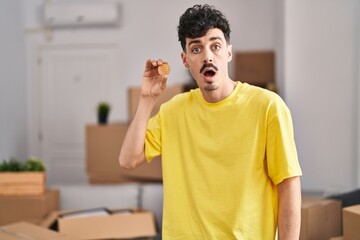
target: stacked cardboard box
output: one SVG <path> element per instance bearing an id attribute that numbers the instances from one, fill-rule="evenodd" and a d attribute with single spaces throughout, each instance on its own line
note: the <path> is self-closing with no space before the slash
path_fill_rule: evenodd
<path id="1" fill-rule="evenodd" d="M 123 169 L 119 166 L 118 159 L 123 140 L 129 123 L 125 122 L 126 123 L 113 123 L 105 125 L 99 125 L 95 124 L 86 126 L 86 165 L 89 182 L 94 184 L 107 183 L 119 183 L 133 181 L 162 181 L 161 157 L 159 157 L 154 159 L 150 164 L 146 163 L 133 170 L 127 170 Z M 175 86 L 166 88 L 157 103 L 152 113 L 152 116 L 157 113 L 162 103 L 167 101 L 177 94 L 183 92 L 183 85 L 177 85 Z M 140 87 L 131 87 L 128 92 L 129 108 L 129 119 L 131 119 L 135 113 L 140 95 Z"/>
<path id="2" fill-rule="evenodd" d="M 350 206 L 343 209 L 343 230 L 344 240 L 359 240 L 360 238 L 360 205 L 353 205 L 355 206 Z"/>
<path id="3" fill-rule="evenodd" d="M 237 52 L 235 55 L 235 80 L 266 88 L 270 85 L 275 83 L 275 55 L 273 51 L 249 51 L 247 52 Z"/>
<path id="4" fill-rule="evenodd" d="M 52 231 L 45 228 L 34 225 L 30 223 L 24 222 L 19 222 L 17 223 L 16 223 L 0 227 L 0 239 L 5 240 L 14 240 L 35 239 L 58 240 L 79 240 L 75 238 L 67 236 L 67 235 Z"/>
<path id="5" fill-rule="evenodd" d="M 3 225 L 13 223 L 19 221 L 26 221 L 37 224 L 42 222 L 45 217 L 51 212 L 59 209 L 59 191 L 54 189 L 48 189 L 43 195 L 35 196 L 0 196 L 0 226 Z"/>
<path id="6" fill-rule="evenodd" d="M 133 170 L 128 170 L 122 169 L 119 165 L 118 159 L 121 147 L 128 125 L 127 123 L 114 123 L 106 125 L 86 125 L 86 140 L 87 138 L 86 147 L 87 171 L 90 183 L 117 183 L 133 181 L 162 181 L 161 163 L 160 159 L 154 159 L 151 164 L 146 163 Z"/>
<path id="7" fill-rule="evenodd" d="M 44 194 L 45 190 L 45 172 L 0 172 L 0 196 L 29 196 L 40 195 Z"/>
<path id="8" fill-rule="evenodd" d="M 340 201 L 336 200 L 316 199 L 306 199 L 303 201 L 302 212 L 302 226 L 300 239 L 313 239 L 319 240 L 323 239 L 338 240 L 360 240 L 360 204 L 347 207 L 342 209 L 339 206 Z M 342 215 L 339 215 L 339 208 L 342 213 Z M 342 231 L 343 236 L 340 235 Z"/>
<path id="9" fill-rule="evenodd" d="M 305 198 L 302 200 L 301 215 L 301 225 L 300 240 L 328 240 L 332 237 L 341 236 L 341 228 L 342 224 L 341 219 L 341 202 L 337 200 L 314 198 Z"/>
<path id="10" fill-rule="evenodd" d="M 360 226 L 360 205 L 358 204 L 346 207 L 342 209 L 342 217 L 343 223 L 342 227 L 343 231 L 343 236 L 335 237 L 334 237 L 329 240 L 359 240 L 360 238 L 360 230 L 359 232 Z"/>

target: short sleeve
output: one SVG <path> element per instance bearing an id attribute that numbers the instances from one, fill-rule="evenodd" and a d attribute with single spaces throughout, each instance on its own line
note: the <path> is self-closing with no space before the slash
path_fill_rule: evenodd
<path id="1" fill-rule="evenodd" d="M 149 120 L 147 129 L 146 133 L 145 144 L 145 157 L 148 162 L 151 162 L 152 159 L 157 156 L 161 155 L 161 127 L 160 114 L 158 113 L 153 117 Z"/>
<path id="2" fill-rule="evenodd" d="M 269 107 L 268 112 L 267 138 L 266 155 L 268 173 L 274 184 L 280 184 L 284 179 L 296 176 L 301 176 L 302 172 L 299 164 L 296 146 L 295 144 L 293 126 L 291 115 L 289 110 L 280 97 L 272 102 Z"/>

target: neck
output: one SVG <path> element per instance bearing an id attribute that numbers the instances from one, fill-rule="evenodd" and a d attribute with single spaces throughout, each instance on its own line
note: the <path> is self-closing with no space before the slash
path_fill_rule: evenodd
<path id="1" fill-rule="evenodd" d="M 214 103 L 219 102 L 223 100 L 229 96 L 234 90 L 237 84 L 238 83 L 230 79 L 228 79 L 224 85 L 218 87 L 217 89 L 213 90 L 209 90 L 201 89 L 202 95 L 205 100 L 210 103 Z"/>

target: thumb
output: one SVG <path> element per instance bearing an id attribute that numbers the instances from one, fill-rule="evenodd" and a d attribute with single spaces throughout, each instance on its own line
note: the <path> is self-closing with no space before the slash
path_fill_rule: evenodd
<path id="1" fill-rule="evenodd" d="M 160 82 L 160 87 L 163 91 L 166 87 L 167 83 L 167 76 L 162 76 Z"/>

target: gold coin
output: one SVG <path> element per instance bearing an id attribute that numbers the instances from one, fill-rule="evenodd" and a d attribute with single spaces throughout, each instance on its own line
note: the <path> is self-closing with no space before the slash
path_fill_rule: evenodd
<path id="1" fill-rule="evenodd" d="M 159 66 L 158 67 L 158 73 L 163 76 L 166 75 L 168 75 L 170 71 L 170 66 L 167 64 L 165 63 Z"/>

